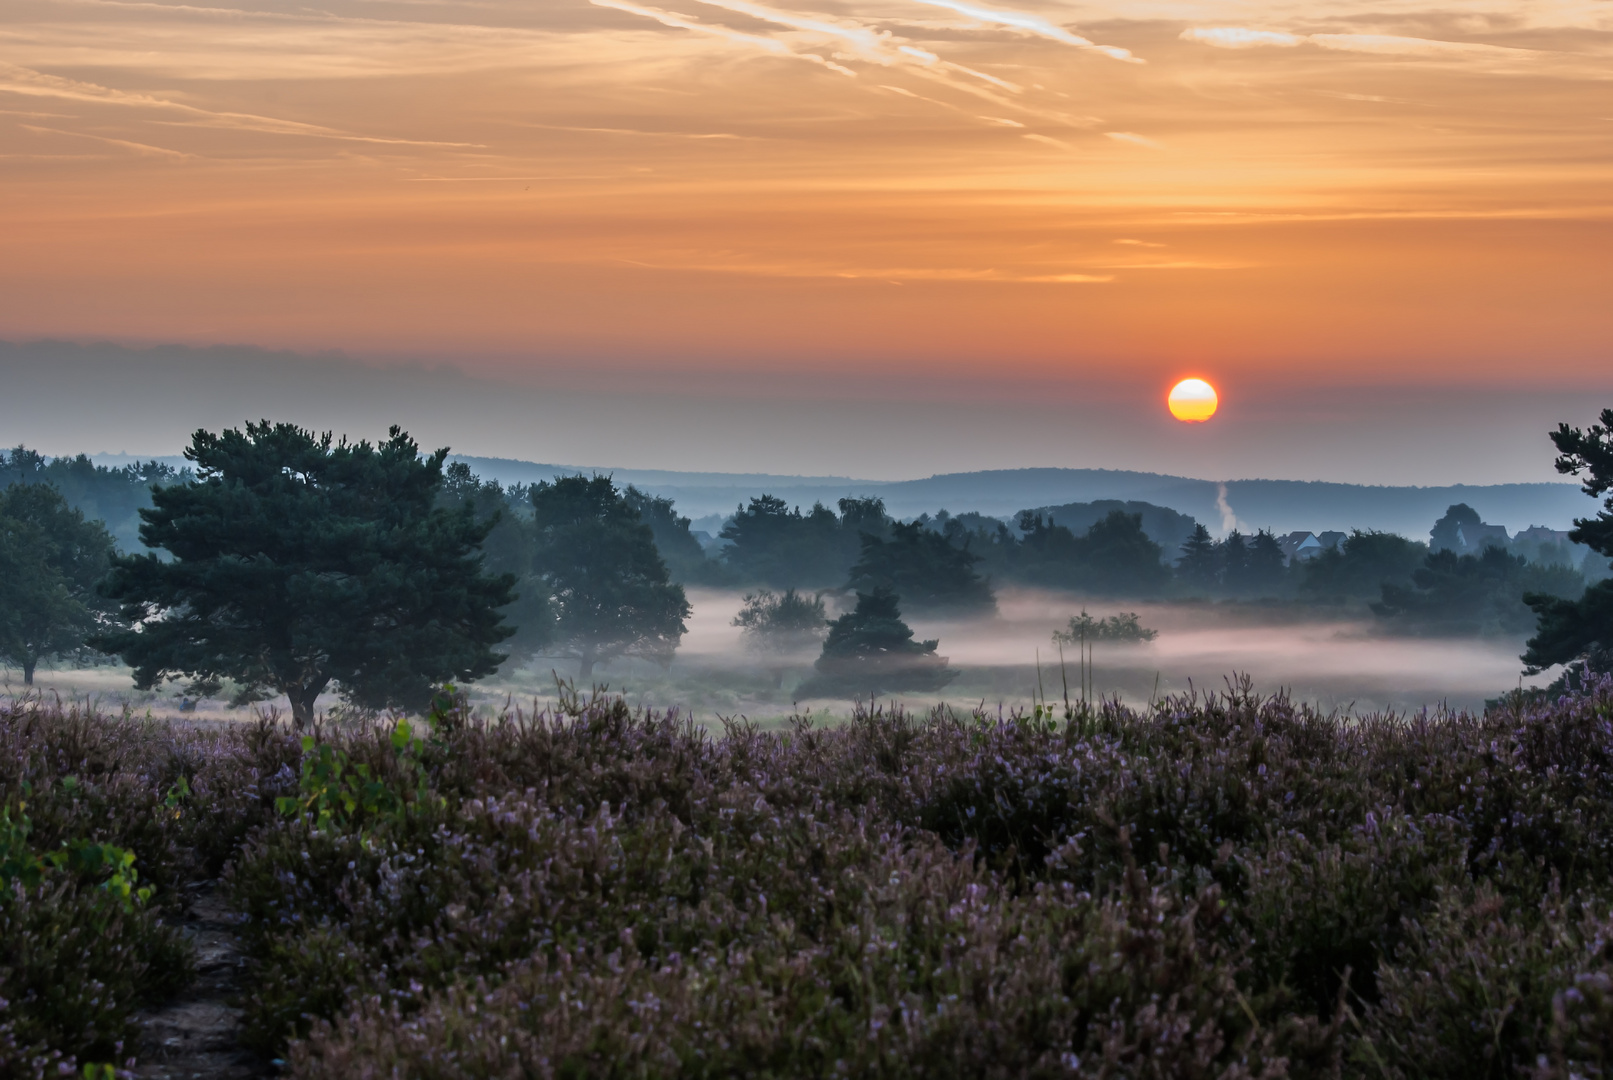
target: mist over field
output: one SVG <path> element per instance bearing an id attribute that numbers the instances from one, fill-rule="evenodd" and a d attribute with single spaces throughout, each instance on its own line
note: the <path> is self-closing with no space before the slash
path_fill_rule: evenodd
<path id="1" fill-rule="evenodd" d="M 1005 589 L 998 594 L 998 616 L 982 619 L 908 618 L 917 637 L 939 639 L 939 651 L 962 674 L 939 694 L 898 693 L 884 696 L 920 708 L 944 702 L 956 708 L 1029 708 L 1040 695 L 1057 704 L 1063 697 L 1059 652 L 1050 635 L 1083 609 L 1098 617 L 1131 610 L 1160 635 L 1153 642 L 1094 647 L 1094 695 L 1143 706 L 1157 695 L 1223 690 L 1227 680 L 1246 673 L 1260 692 L 1287 691 L 1296 699 L 1357 714 L 1439 707 L 1478 709 L 1510 689 L 1545 685 L 1550 675 L 1520 678 L 1519 644 L 1512 641 L 1388 637 L 1366 617 L 1315 618 L 1284 610 L 1238 610 L 1212 604 L 1124 602 L 1045 590 Z M 817 648 L 764 656 L 749 648 L 732 620 L 743 604 L 744 590 L 688 588 L 692 610 L 681 646 L 666 670 L 645 661 L 622 660 L 595 670 L 592 683 L 660 707 L 683 707 L 707 724 L 726 714 L 774 721 L 801 707 L 831 718 L 848 714 L 848 700 L 796 697 L 792 691 L 812 672 Z M 131 692 L 126 671 L 113 665 L 85 668 L 58 663 L 38 672 L 38 690 L 72 697 L 91 694 L 113 707 L 125 702 L 171 715 L 187 697 L 177 686 L 154 695 Z M 499 675 L 469 687 L 478 702 L 554 701 L 556 675 L 586 689 L 572 662 L 537 657 L 506 665 Z M 1067 648 L 1064 673 L 1073 699 L 1079 700 L 1077 654 Z M 214 700 L 198 706 L 201 716 L 251 716 Z M 0 669 L 0 692 L 23 692 L 16 669 Z M 340 703 L 332 694 L 320 700 L 327 709 Z M 849 610 L 848 597 L 833 600 Z M 781 687 L 770 685 L 782 671 Z"/>
<path id="2" fill-rule="evenodd" d="M 1366 618 L 1313 619 L 1284 612 L 1230 611 L 1209 604 L 1188 606 L 1085 598 L 1052 591 L 1011 589 L 999 592 L 997 618 L 961 620 L 909 618 L 917 637 L 940 639 L 939 651 L 963 674 L 940 695 L 893 694 L 917 706 L 944 701 L 963 709 L 974 705 L 1028 707 L 1037 695 L 1037 660 L 1041 666 L 1041 691 L 1052 702 L 1062 698 L 1059 655 L 1050 635 L 1083 608 L 1098 616 L 1133 610 L 1160 636 L 1151 643 L 1095 647 L 1096 695 L 1145 705 L 1152 695 L 1224 688 L 1224 679 L 1247 673 L 1262 692 L 1288 691 L 1296 698 L 1361 713 L 1383 709 L 1410 710 L 1442 704 L 1473 709 L 1519 685 L 1518 647 L 1514 642 L 1386 638 Z M 723 692 L 722 672 L 750 672 L 761 682 L 775 666 L 787 669 L 782 692 L 728 690 L 718 708 L 762 717 L 784 714 L 797 703 L 788 691 L 810 673 L 816 649 L 776 659 L 749 652 L 732 620 L 742 603 L 741 591 L 689 589 L 694 610 L 677 659 L 665 675 L 642 663 L 597 672 L 597 680 L 649 699 L 661 696 L 658 688 L 681 689 L 697 712 Z M 799 705 L 838 714 L 846 709 L 846 702 L 805 699 Z M 1076 652 L 1067 649 L 1066 672 L 1073 696 L 1078 695 Z M 1550 678 L 1523 679 L 1523 686 L 1539 685 Z"/>

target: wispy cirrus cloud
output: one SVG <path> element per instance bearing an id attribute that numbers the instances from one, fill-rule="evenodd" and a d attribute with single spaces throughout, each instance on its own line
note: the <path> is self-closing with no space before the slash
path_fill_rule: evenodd
<path id="1" fill-rule="evenodd" d="M 126 91 L 37 71 L 0 60 L 0 92 L 182 114 L 184 126 L 224 128 L 257 133 L 296 136 L 386 145 L 440 148 L 477 148 L 477 144 L 363 135 L 318 125 L 246 113 L 210 110 L 145 93 Z"/>
<path id="2" fill-rule="evenodd" d="M 1243 27 L 1193 27 L 1182 31 L 1180 37 L 1185 40 L 1225 49 L 1287 48 L 1311 45 L 1329 50 L 1415 58 L 1531 60 L 1551 55 L 1537 50 L 1481 43 L 1453 41 L 1387 34 L 1324 33 L 1300 34 Z"/>
<path id="3" fill-rule="evenodd" d="M 781 27 L 790 33 L 775 37 L 746 32 L 625 0 L 590 0 L 592 4 L 650 17 L 667 26 L 723 37 L 740 44 L 755 47 L 776 56 L 810 60 L 851 76 L 857 73 L 841 64 L 859 63 L 899 70 L 1044 121 L 1072 128 L 1091 127 L 1089 119 L 1073 117 L 1043 102 L 1025 100 L 1026 87 L 1014 81 L 952 60 L 883 28 L 853 19 L 799 13 L 751 0 L 699 0 L 695 2 Z M 1038 23 L 1052 36 L 1122 59 L 1131 59 L 1126 51 L 1096 45 L 1040 19 Z M 891 89 L 916 99 L 929 100 L 908 90 L 881 83 L 879 89 Z M 986 9 L 965 5 L 972 12 L 990 13 Z M 1018 18 L 1016 13 L 995 12 L 1004 18 Z M 827 58 L 813 49 L 831 50 Z"/>
<path id="4" fill-rule="evenodd" d="M 141 156 L 158 157 L 183 160 L 192 158 L 196 155 L 134 141 L 82 132 L 78 132 L 29 124 L 18 124 L 21 128 L 35 133 L 64 136 L 95 141 L 129 151 Z"/>
<path id="5" fill-rule="evenodd" d="M 1161 144 L 1153 139 L 1131 132 L 1112 131 L 1104 133 L 1105 137 L 1111 140 L 1131 145 L 1145 147 L 1151 149 L 1162 149 Z"/>
<path id="6" fill-rule="evenodd" d="M 1084 49 L 1089 49 L 1123 62 L 1136 63 L 1145 62 L 1126 49 L 1107 45 L 1101 45 L 1066 29 L 1041 16 L 1020 12 L 999 10 L 957 0 L 915 0 L 915 2 L 948 9 L 980 22 L 998 25 Z"/>

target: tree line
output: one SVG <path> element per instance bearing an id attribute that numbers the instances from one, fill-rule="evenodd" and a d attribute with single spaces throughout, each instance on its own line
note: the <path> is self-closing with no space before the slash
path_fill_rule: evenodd
<path id="1" fill-rule="evenodd" d="M 40 660 L 87 646 L 124 659 L 142 688 L 184 677 L 198 694 L 229 689 L 237 703 L 284 693 L 305 723 L 319 694 L 332 687 L 365 708 L 417 708 L 444 681 L 483 678 L 512 657 L 574 660 L 586 680 L 598 664 L 626 656 L 670 664 L 691 612 L 682 581 L 760 584 L 734 621 L 750 640 L 779 655 L 822 642 L 814 688 L 934 689 L 955 676 L 931 641 L 917 641 L 900 613 L 983 615 L 995 610 L 995 581 L 1066 587 L 1098 595 L 1290 597 L 1317 604 L 1366 603 L 1387 624 L 1413 633 L 1537 632 L 1524 659 L 1534 669 L 1572 661 L 1604 665 L 1613 613 L 1613 583 L 1591 586 L 1575 568 L 1530 562 L 1496 547 L 1465 555 L 1382 533 L 1358 531 L 1311 561 L 1289 564 L 1271 532 L 1213 538 L 1197 525 L 1173 560 L 1143 531 L 1141 515 L 1113 509 L 1079 535 L 1040 512 L 1022 512 L 1015 526 L 974 514 L 896 521 L 878 499 L 849 499 L 803 512 L 765 494 L 742 506 L 724 527 L 721 559 L 709 558 L 671 502 L 594 475 L 505 488 L 421 448 L 396 427 L 382 443 L 350 442 L 267 421 L 218 434 L 196 432 L 182 472 L 153 466 L 108 471 L 74 458 L 62 470 L 21 448 L 4 457 L 12 479 L 0 492 L 0 655 L 22 666 L 29 683 Z M 69 503 L 56 478 L 87 477 L 107 487 L 149 479 L 138 537 L 145 551 L 122 555 L 108 527 Z M 1606 497 L 1613 482 L 1612 409 L 1588 433 L 1564 427 L 1554 434 L 1564 472 L 1586 473 L 1585 491 Z M 1613 557 L 1613 495 L 1603 515 L 1578 521 L 1571 540 Z M 857 594 L 856 607 L 833 622 L 827 619 L 819 584 Z"/>

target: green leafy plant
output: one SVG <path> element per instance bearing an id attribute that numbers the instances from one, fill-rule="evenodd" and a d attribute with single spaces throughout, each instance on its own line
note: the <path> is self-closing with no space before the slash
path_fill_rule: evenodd
<path id="1" fill-rule="evenodd" d="M 396 763 L 398 777 L 391 782 L 368 763 L 352 761 L 348 753 L 327 741 L 318 741 L 312 736 L 301 737 L 302 756 L 298 794 L 278 797 L 275 804 L 279 813 L 289 816 L 308 815 L 320 831 L 361 819 L 398 818 L 407 815 L 411 803 L 419 804 L 429 799 L 429 779 L 420 760 L 422 741 L 414 737 L 406 719 L 396 719 L 388 738 Z"/>
<path id="2" fill-rule="evenodd" d="M 64 842 L 60 848 L 37 854 L 28 844 L 34 825 L 26 813 L 27 802 L 18 801 L 15 817 L 10 806 L 0 809 L 0 887 L 19 883 L 26 888 L 38 887 L 51 872 L 63 872 L 98 881 L 99 888 L 116 898 L 124 911 L 130 912 L 150 899 L 154 890 L 140 886 L 135 853 L 112 844 L 78 840 Z M 77 785 L 63 784 L 70 789 Z"/>

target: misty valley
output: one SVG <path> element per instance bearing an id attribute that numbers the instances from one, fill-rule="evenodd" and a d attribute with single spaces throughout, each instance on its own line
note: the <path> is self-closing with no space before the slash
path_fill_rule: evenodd
<path id="1" fill-rule="evenodd" d="M 598 474 L 585 485 L 621 515 L 620 530 L 647 529 L 650 543 L 605 572 L 665 578 L 608 620 L 582 610 L 549 566 L 566 553 L 545 550 L 533 497 L 566 477 L 532 483 L 485 481 L 459 461 L 447 465 L 434 502 L 444 510 L 469 512 L 489 530 L 481 545 L 486 571 L 514 576 L 516 600 L 500 611 L 514 635 L 497 646 L 508 659 L 467 689 L 480 701 L 553 698 L 558 680 L 608 686 L 641 703 L 686 709 L 708 721 L 735 714 L 774 724 L 798 709 L 843 716 L 853 699 L 894 695 L 931 704 L 1016 708 L 1067 694 L 1145 703 L 1160 694 L 1218 687 L 1239 673 L 1332 709 L 1410 709 L 1440 703 L 1472 708 L 1520 686 L 1545 686 L 1551 676 L 1520 677 L 1519 655 L 1536 624 L 1527 593 L 1573 599 L 1609 573 L 1607 558 L 1555 528 L 1490 525 L 1468 504 L 1452 505 L 1418 538 L 1371 530 L 1241 530 L 1236 519 L 1217 537 L 1187 513 L 1143 501 L 1110 499 L 1034 507 L 1003 517 L 939 508 L 899 521 L 877 496 L 853 496 L 804 508 L 767 494 L 752 496 L 729 514 L 690 521 L 672 500 Z M 92 588 L 112 551 L 140 551 L 140 511 L 151 504 L 151 489 L 195 480 L 188 465 L 149 461 L 108 468 L 81 456 L 50 459 L 20 446 L 0 457 L 0 482 L 14 500 L 38 484 L 59 493 L 64 508 L 109 535 L 83 545 L 92 566 L 75 569 L 89 620 L 110 616 Z M 8 638 L 6 680 L 15 691 L 34 685 L 165 712 L 239 716 L 247 703 L 238 686 L 175 682 L 135 691 L 117 658 L 84 646 L 90 623 L 82 621 L 39 645 Z M 816 674 L 831 622 L 856 611 L 858 594 L 892 593 L 899 622 L 949 664 L 938 682 L 827 681 Z M 1147 639 L 1058 645 L 1054 634 L 1083 613 L 1100 619 L 1130 612 L 1154 632 Z M 341 698 L 327 691 L 318 707 L 341 712 Z M 800 600 L 794 624 L 776 608 Z"/>
<path id="2" fill-rule="evenodd" d="M 0 1079 L 674 1077 L 1593 1077 L 1613 1063 L 1613 575 L 1613 409 L 1596 426 L 1555 432 L 1560 465 L 1605 505 L 1567 530 L 1502 527 L 1460 502 L 1431 522 L 1426 540 L 1371 530 L 1244 530 L 1229 512 L 1220 536 L 1182 511 L 1133 499 L 1043 504 L 1005 518 L 941 507 L 901 520 L 875 495 L 801 508 L 764 492 L 700 530 L 671 500 L 596 472 L 505 486 L 393 429 L 375 444 L 268 422 L 195 435 L 184 462 L 108 466 L 16 448 L 0 461 L 0 648 L 13 671 L 0 711 Z"/>

